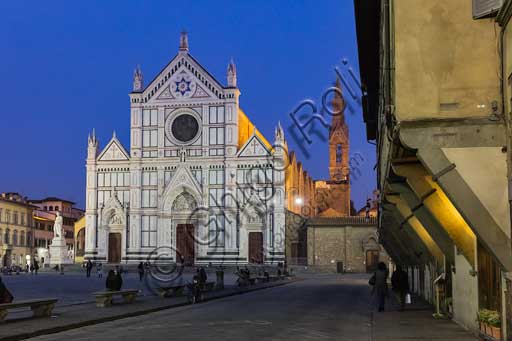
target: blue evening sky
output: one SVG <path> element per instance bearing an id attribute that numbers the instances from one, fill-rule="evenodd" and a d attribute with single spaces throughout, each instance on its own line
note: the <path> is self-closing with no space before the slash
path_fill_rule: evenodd
<path id="1" fill-rule="evenodd" d="M 272 141 L 275 124 L 281 119 L 290 147 L 297 151 L 307 170 L 317 179 L 328 177 L 328 160 L 327 143 L 314 134 L 312 145 L 292 138 L 290 113 L 303 99 L 313 99 L 320 107 L 321 95 L 335 80 L 334 67 L 346 57 L 358 75 L 356 40 L 352 2 L 335 0 L 309 1 L 105 1 L 95 0 L 79 1 L 55 0 L 51 1 L 4 1 L 0 3 L 2 18 L 0 22 L 0 92 L 3 96 L 0 112 L 0 133 L 2 144 L 0 156 L 0 191 L 16 191 L 33 198 L 56 196 L 74 201 L 83 209 L 85 200 L 85 166 L 87 134 L 95 127 L 102 148 L 108 141 L 114 129 L 125 146 L 129 147 L 129 97 L 134 67 L 140 63 L 146 80 L 151 80 L 177 52 L 179 33 L 183 28 L 189 31 L 190 53 L 224 85 L 227 62 L 233 57 L 237 67 L 241 106 L 258 128 Z M 375 147 L 367 143 L 360 108 L 352 113 L 345 113 L 350 129 L 351 154 L 360 153 L 364 159 L 359 168 L 362 174 L 352 185 L 352 198 L 359 209 L 374 186 Z"/>

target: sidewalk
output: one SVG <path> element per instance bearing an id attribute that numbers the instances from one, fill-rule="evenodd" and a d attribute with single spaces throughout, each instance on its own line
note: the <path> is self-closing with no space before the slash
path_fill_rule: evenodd
<path id="1" fill-rule="evenodd" d="M 479 340 L 479 339 L 449 319 L 434 319 L 431 315 L 435 312 L 433 307 L 419 298 L 413 296 L 413 303 L 406 306 L 405 312 L 398 312 L 399 304 L 392 293 L 391 298 L 385 312 L 372 312 L 372 319 L 373 326 L 372 331 L 373 335 L 372 340 L 380 341 L 397 340 L 412 340 L 416 341 L 425 340 L 439 340 L 462 341 Z"/>
<path id="2" fill-rule="evenodd" d="M 90 303 L 62 306 L 58 306 L 54 309 L 52 318 L 36 318 L 18 319 L 24 316 L 30 316 L 30 311 L 22 313 L 16 313 L 17 321 L 7 319 L 5 323 L 1 325 L 0 332 L 0 340 L 19 340 L 40 335 L 50 334 L 58 332 L 95 324 L 149 313 L 171 308 L 182 306 L 188 304 L 186 297 L 167 298 L 163 298 L 155 296 L 144 296 L 138 298 L 136 302 L 132 304 L 122 304 L 116 305 L 106 308 L 97 308 L 94 303 Z M 205 301 L 221 298 L 288 284 L 298 280 L 292 279 L 254 285 L 244 288 L 230 288 L 220 291 L 215 291 L 205 294 Z"/>

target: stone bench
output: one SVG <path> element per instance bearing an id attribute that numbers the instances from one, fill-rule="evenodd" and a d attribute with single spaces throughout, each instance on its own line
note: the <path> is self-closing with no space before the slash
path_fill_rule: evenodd
<path id="1" fill-rule="evenodd" d="M 269 280 L 271 281 L 275 281 L 280 280 L 286 278 L 282 275 L 271 275 L 270 277 L 269 275 Z"/>
<path id="2" fill-rule="evenodd" d="M 215 282 L 205 282 L 202 288 L 202 291 L 206 292 L 211 291 L 213 291 L 215 287 Z"/>
<path id="3" fill-rule="evenodd" d="M 170 297 L 177 296 L 181 295 L 185 287 L 185 285 L 174 285 L 176 286 L 162 287 L 161 287 L 157 289 L 160 296 L 163 297 Z"/>
<path id="4" fill-rule="evenodd" d="M 258 276 L 260 277 L 256 277 L 256 279 L 257 283 L 264 283 L 269 282 L 270 278 L 265 276 Z"/>
<path id="5" fill-rule="evenodd" d="M 19 308 L 26 307 L 30 307 L 33 313 L 34 317 L 50 317 L 55 304 L 58 300 L 55 298 L 48 298 L 46 299 L 33 299 L 29 300 L 15 301 L 10 303 L 6 303 L 0 304 L 0 322 L 4 322 L 9 310 Z"/>
<path id="6" fill-rule="evenodd" d="M 124 303 L 133 303 L 137 295 L 138 291 L 137 289 L 125 289 L 127 290 L 113 291 L 108 290 L 101 292 L 95 292 L 91 294 L 95 297 L 96 305 L 98 307 L 107 307 L 112 305 L 113 297 L 116 296 L 122 296 Z"/>

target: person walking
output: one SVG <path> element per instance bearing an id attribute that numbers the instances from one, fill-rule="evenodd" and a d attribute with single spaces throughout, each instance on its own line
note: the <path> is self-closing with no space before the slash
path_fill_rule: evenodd
<path id="1" fill-rule="evenodd" d="M 39 267 L 39 263 L 35 258 L 34 260 L 34 267 L 35 275 L 39 274 L 38 273 Z"/>
<path id="2" fill-rule="evenodd" d="M 145 268 L 143 262 L 139 262 L 141 263 L 138 266 L 138 268 L 139 280 L 142 281 L 144 277 L 145 272 Z"/>
<path id="3" fill-rule="evenodd" d="M 385 308 L 385 300 L 388 294 L 388 289 L 387 280 L 389 273 L 385 263 L 379 261 L 377 268 L 377 270 L 372 277 L 368 283 L 373 286 L 372 295 L 375 295 L 377 300 L 376 302 L 379 312 L 383 312 Z"/>
<path id="4" fill-rule="evenodd" d="M 32 262 L 30 265 L 30 272 L 33 276 L 34 272 L 35 268 L 34 269 L 34 265 Z"/>
<path id="5" fill-rule="evenodd" d="M 90 259 L 89 259 L 86 264 L 86 277 L 90 277 L 93 266 L 93 265 Z"/>
<path id="6" fill-rule="evenodd" d="M 102 278 L 103 272 L 102 263 L 98 263 L 96 267 L 97 273 L 98 278 Z"/>
<path id="7" fill-rule="evenodd" d="M 392 275 L 391 279 L 392 289 L 398 297 L 400 305 L 400 311 L 404 311 L 406 302 L 405 303 L 407 292 L 408 294 L 409 289 L 408 276 L 407 272 L 404 271 L 400 265 L 397 265 L 395 270 Z"/>

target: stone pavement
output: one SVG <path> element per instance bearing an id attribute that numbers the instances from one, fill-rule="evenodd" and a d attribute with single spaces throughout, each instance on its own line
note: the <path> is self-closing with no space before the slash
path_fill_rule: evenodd
<path id="1" fill-rule="evenodd" d="M 69 304 L 65 304 L 58 306 L 54 309 L 52 317 L 48 318 L 27 318 L 32 314 L 25 309 L 13 314 L 9 314 L 10 317 L 5 324 L 1 325 L 0 332 L 0 340 L 19 340 L 40 335 L 50 334 L 90 325 L 99 324 L 118 319 L 131 317 L 163 310 L 173 308 L 189 305 L 186 297 L 163 298 L 156 296 L 147 296 L 141 296 L 132 304 L 116 304 L 107 308 L 97 308 L 93 302 Z M 274 282 L 259 284 L 243 288 L 231 286 L 221 291 L 214 291 L 205 294 L 205 302 L 225 297 L 243 294 L 250 292 L 288 284 L 294 280 L 281 280 Z"/>
<path id="2" fill-rule="evenodd" d="M 402 312 L 399 311 L 399 305 L 395 295 L 391 294 L 388 303 L 387 311 L 383 313 L 372 311 L 372 340 L 381 341 L 387 341 L 398 340 L 402 341 L 435 340 L 466 341 L 475 340 L 480 340 L 473 336 L 467 331 L 449 319 L 435 319 L 431 316 L 434 312 L 434 308 L 427 303 L 416 297 L 412 297 L 412 304 L 406 306 L 406 311 Z"/>
<path id="3" fill-rule="evenodd" d="M 63 276 L 56 272 L 42 272 L 37 275 L 33 275 L 25 273 L 18 275 L 3 275 L 2 279 L 8 288 L 13 294 L 16 300 L 53 297 L 58 298 L 58 306 L 79 304 L 93 302 L 92 292 L 103 290 L 105 288 L 106 274 L 102 278 L 98 278 L 95 272 L 88 279 L 84 272 L 66 272 Z M 128 288 L 139 289 L 142 296 L 152 296 L 154 293 L 149 289 L 147 283 L 139 281 L 138 274 L 134 273 L 125 273 L 123 276 L 123 287 Z M 229 287 L 234 285 L 236 281 L 236 277 L 233 273 L 225 272 L 225 285 Z M 190 281 L 193 275 L 190 271 L 182 275 L 184 282 Z M 209 281 L 215 281 L 215 273 L 208 272 Z"/>
<path id="4" fill-rule="evenodd" d="M 450 320 L 434 320 L 431 316 L 433 311 L 431 307 L 417 300 L 404 313 L 395 311 L 395 301 L 391 302 L 388 311 L 382 313 L 374 312 L 367 275 L 317 275 L 308 274 L 306 278 L 283 286 L 247 293 L 242 296 L 233 296 L 197 305 L 178 307 L 147 314 L 84 327 L 44 336 L 37 337 L 38 340 L 121 340 L 125 339 L 150 340 L 170 339 L 189 340 L 349 340 L 403 341 L 408 340 L 478 340 Z M 121 306 L 112 309 L 124 310 Z"/>

